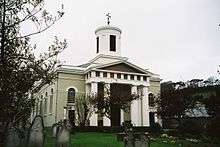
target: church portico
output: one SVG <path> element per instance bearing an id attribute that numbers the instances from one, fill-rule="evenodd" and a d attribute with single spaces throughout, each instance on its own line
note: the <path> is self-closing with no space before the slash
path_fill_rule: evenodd
<path id="1" fill-rule="evenodd" d="M 102 122 L 103 121 L 102 125 L 105 126 L 118 126 L 122 124 L 122 122 L 127 121 L 131 121 L 134 125 L 135 126 L 149 126 L 149 120 L 148 93 L 148 87 L 143 85 L 133 85 L 128 82 L 119 83 L 119 81 L 110 83 L 105 83 L 104 80 L 97 80 L 96 82 L 86 83 L 86 84 L 91 86 L 91 90 L 89 94 L 95 95 L 103 91 L 103 97 L 107 97 L 110 92 L 110 95 L 115 95 L 115 97 L 121 97 L 116 95 L 119 94 L 123 93 L 126 95 L 136 94 L 140 97 L 136 100 L 132 100 L 130 108 L 130 112 L 123 112 L 125 111 L 121 109 L 117 109 L 117 107 L 112 107 L 111 114 L 111 119 L 105 116 L 101 118 Z M 97 126 L 100 119 L 98 115 L 99 114 L 93 113 L 91 118 L 90 121 L 90 125 L 93 126 Z M 127 117 L 125 117 L 125 113 L 126 113 Z"/>

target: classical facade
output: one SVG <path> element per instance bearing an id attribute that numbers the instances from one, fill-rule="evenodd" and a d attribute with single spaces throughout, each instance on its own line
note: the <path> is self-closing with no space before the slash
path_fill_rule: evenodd
<path id="1" fill-rule="evenodd" d="M 100 118 L 99 114 L 93 113 L 89 120 L 89 126 L 96 126 L 100 125 L 107 126 L 119 126 L 126 120 L 130 120 L 136 126 L 149 126 L 151 123 L 159 121 L 159 120 L 155 112 L 155 109 L 151 103 L 153 96 L 157 96 L 160 92 L 160 80 L 159 76 L 147 70 L 141 68 L 127 61 L 129 59 L 121 56 L 121 36 L 122 30 L 116 27 L 108 25 L 100 27 L 95 30 L 96 40 L 96 57 L 91 60 L 87 63 L 78 66 L 64 65 L 57 69 L 57 77 L 52 84 L 44 86 L 39 92 L 35 94 L 36 100 L 36 108 L 33 115 L 40 114 L 44 116 L 45 125 L 50 126 L 54 123 L 66 118 L 74 120 L 76 116 L 75 100 L 79 94 L 95 94 L 103 92 L 104 96 L 106 91 L 110 91 L 110 93 L 114 93 L 116 91 L 122 91 L 128 94 L 140 94 L 142 98 L 131 102 L 130 113 L 125 113 L 124 111 L 117 108 L 112 109 L 111 120 L 105 116 Z"/>

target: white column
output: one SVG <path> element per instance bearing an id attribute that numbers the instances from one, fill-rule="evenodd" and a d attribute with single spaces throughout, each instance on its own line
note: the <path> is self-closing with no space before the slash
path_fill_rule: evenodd
<path id="1" fill-rule="evenodd" d="M 130 80 L 130 75 L 128 73 L 127 78 L 127 80 Z"/>
<path id="2" fill-rule="evenodd" d="M 121 74 L 121 79 L 124 79 L 124 74 Z"/>
<path id="3" fill-rule="evenodd" d="M 105 83 L 104 86 L 104 97 L 108 97 L 110 93 L 110 84 L 109 83 Z M 103 118 L 103 126 L 111 126 L 111 122 L 110 119 L 105 116 Z"/>
<path id="4" fill-rule="evenodd" d="M 134 80 L 137 80 L 137 75 L 134 75 Z"/>
<path id="5" fill-rule="evenodd" d="M 91 71 L 91 77 L 93 77 L 91 78 L 96 77 L 96 72 L 95 71 Z"/>
<path id="6" fill-rule="evenodd" d="M 103 77 L 103 72 L 100 72 L 100 77 Z"/>
<path id="7" fill-rule="evenodd" d="M 90 118 L 90 126 L 98 126 L 98 122 L 97 124 L 98 119 L 98 115 L 97 114 L 93 112 L 93 113 Z M 96 82 L 92 82 L 91 85 L 91 93 L 92 95 L 96 95 L 98 91 L 98 83 Z"/>
<path id="8" fill-rule="evenodd" d="M 136 125 L 140 126 L 143 126 L 143 119 L 142 115 L 143 117 L 142 104 L 142 99 L 140 98 L 134 101 L 137 101 L 137 112 L 136 116 L 137 114 L 138 124 Z M 141 94 L 142 90 L 140 87 L 140 86 L 138 86 L 138 95 L 141 96 L 142 92 Z"/>
<path id="9" fill-rule="evenodd" d="M 107 76 L 107 78 L 110 78 L 110 73 L 108 71 Z"/>
<path id="10" fill-rule="evenodd" d="M 121 126 L 124 121 L 124 110 L 121 109 L 121 115 L 120 113 L 121 117 Z"/>
<path id="11" fill-rule="evenodd" d="M 143 114 L 142 118 L 143 122 L 143 126 L 149 126 L 150 125 L 149 121 L 150 123 L 149 116 L 149 109 L 148 94 L 148 87 L 144 86 L 142 89 L 142 97 L 143 95 L 142 100 L 142 114 Z"/>
<path id="12" fill-rule="evenodd" d="M 131 103 L 131 121 L 134 126 L 138 126 L 139 122 L 138 121 L 138 115 L 137 117 L 138 111 L 138 104 L 137 100 L 133 100 Z M 131 87 L 131 94 L 137 94 L 137 86 L 135 85 Z"/>

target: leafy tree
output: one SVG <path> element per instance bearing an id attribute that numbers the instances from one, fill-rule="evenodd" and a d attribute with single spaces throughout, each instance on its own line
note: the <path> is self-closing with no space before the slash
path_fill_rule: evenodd
<path id="1" fill-rule="evenodd" d="M 48 29 L 57 21 L 64 15 L 63 11 L 58 11 L 57 15 L 52 15 L 44 9 L 44 0 L 18 0 L 14 1 L 4 0 L 0 0 L 0 70 L 0 113 L 0 121 L 5 134 L 10 123 L 11 126 L 19 125 L 19 127 L 21 123 L 27 123 L 27 120 L 34 105 L 34 100 L 31 95 L 34 89 L 36 90 L 46 83 L 50 83 L 55 76 L 54 72 L 56 67 L 59 63 L 57 60 L 57 56 L 67 45 L 65 39 L 63 42 L 59 41 L 56 36 L 54 42 L 49 48 L 47 52 L 43 53 L 37 58 L 33 52 L 36 48 L 36 44 L 35 46 L 30 45 L 30 36 L 38 34 Z M 27 34 L 23 34 L 21 31 L 21 26 L 26 23 L 30 24 L 28 23 L 32 22 L 36 26 L 36 30 Z"/>
<path id="2" fill-rule="evenodd" d="M 216 137 L 219 137 L 220 138 L 219 132 L 220 130 L 220 88 L 219 88 L 217 89 L 216 90 L 216 94 L 214 95 L 212 94 L 209 98 L 205 99 L 205 106 L 208 111 L 208 113 L 211 117 L 211 121 L 207 128 L 207 131 L 208 135 Z"/>
<path id="3" fill-rule="evenodd" d="M 92 97 L 89 95 L 82 94 L 78 94 L 76 98 L 75 104 L 76 116 L 76 120 L 78 125 L 82 127 L 88 125 L 89 121 L 89 119 L 94 111 L 95 111 L 93 106 L 91 102 Z"/>
<path id="4" fill-rule="evenodd" d="M 220 84 L 220 80 L 213 76 L 210 77 L 206 80 L 204 81 L 204 85 L 207 86 L 219 85 Z"/>
<path id="5" fill-rule="evenodd" d="M 160 99 L 159 97 L 156 101 L 156 105 L 158 110 L 158 114 L 162 116 L 161 117 L 165 119 L 168 118 L 176 118 L 178 121 L 180 125 L 181 121 L 181 118 L 187 116 L 187 113 L 194 113 L 194 111 L 193 110 L 198 108 L 199 107 L 200 107 L 199 103 L 201 100 L 202 96 L 200 95 L 195 95 L 196 93 L 196 89 L 194 88 L 198 86 L 192 86 L 192 84 L 188 87 L 185 86 L 184 82 L 175 82 L 177 83 L 171 82 L 166 82 L 161 84 L 161 92 Z"/>

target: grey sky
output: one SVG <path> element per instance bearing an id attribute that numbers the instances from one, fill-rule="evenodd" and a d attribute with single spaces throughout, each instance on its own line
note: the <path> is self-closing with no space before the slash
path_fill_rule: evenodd
<path id="1" fill-rule="evenodd" d="M 64 3 L 65 14 L 61 21 L 57 23 L 49 30 L 39 35 L 33 37 L 33 43 L 35 43 L 44 51 L 55 35 L 61 38 L 66 38 L 68 42 L 68 48 L 60 55 L 60 59 L 68 64 L 76 65 L 87 62 L 95 56 L 95 36 L 94 31 L 98 26 L 106 24 L 106 20 L 105 13 L 110 12 L 112 16 L 111 24 L 122 28 L 122 56 L 129 57 L 129 61 L 143 68 L 146 68 L 155 73 L 159 73 L 164 81 L 171 80 L 175 81 L 182 80 L 186 81 L 195 78 L 201 78 L 205 79 L 211 76 L 215 76 L 220 77 L 217 73 L 218 66 L 220 63 L 220 27 L 217 26 L 220 22 L 220 0 L 80 0 L 76 1 L 70 0 L 47 0 L 47 5 L 49 10 L 57 10 L 60 3 Z"/>

